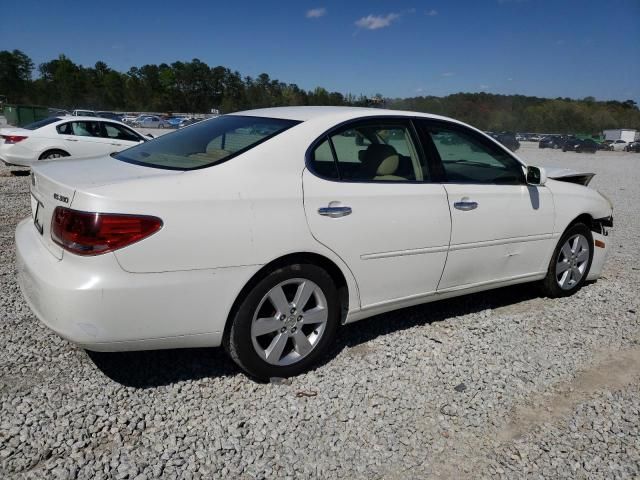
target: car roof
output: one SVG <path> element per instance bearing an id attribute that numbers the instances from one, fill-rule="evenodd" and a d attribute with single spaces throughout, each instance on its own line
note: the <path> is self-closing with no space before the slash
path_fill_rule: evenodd
<path id="1" fill-rule="evenodd" d="M 402 117 L 413 118 L 417 117 L 441 120 L 460 125 L 465 125 L 482 134 L 487 135 L 474 127 L 466 124 L 458 120 L 438 115 L 418 112 L 360 107 L 322 106 L 300 106 L 298 107 L 277 107 L 251 110 L 236 112 L 230 115 L 251 116 L 292 120 L 304 122 L 314 120 L 319 120 L 326 123 L 336 123 L 369 117 L 383 116 Z M 502 148 L 523 165 L 527 164 L 514 153 L 509 151 L 508 148 L 497 142 Z M 488 134 L 487 138 L 492 138 Z"/>
<path id="2" fill-rule="evenodd" d="M 121 122 L 110 118 L 101 117 L 97 116 L 75 116 L 71 115 L 57 116 L 56 117 L 60 118 L 60 121 L 105 121 L 125 125 Z"/>
<path id="3" fill-rule="evenodd" d="M 326 117 L 340 117 L 345 120 L 371 116 L 393 116 L 422 117 L 447 120 L 460 123 L 453 119 L 441 116 L 430 114 L 417 112 L 361 107 L 321 106 L 300 106 L 298 107 L 278 107 L 250 110 L 232 113 L 233 115 L 252 116 L 293 120 L 300 121 L 304 121 Z"/>

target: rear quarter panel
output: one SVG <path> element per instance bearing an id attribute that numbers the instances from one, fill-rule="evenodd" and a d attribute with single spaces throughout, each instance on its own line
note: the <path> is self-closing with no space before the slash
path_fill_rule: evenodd
<path id="1" fill-rule="evenodd" d="M 153 236 L 115 252 L 115 256 L 125 271 L 141 273 L 220 268 L 251 265 L 262 265 L 291 253 L 308 252 L 320 254 L 330 259 L 340 267 L 351 286 L 350 292 L 357 292 L 357 288 L 348 268 L 341 260 L 312 237 L 308 228 L 303 204 L 302 177 L 306 147 L 320 134 L 316 127 L 305 122 L 264 143 L 244 154 L 218 165 L 177 175 L 170 175 L 120 181 L 112 184 L 85 188 L 76 192 L 72 207 L 79 210 L 153 215 L 163 219 L 163 228 Z"/>

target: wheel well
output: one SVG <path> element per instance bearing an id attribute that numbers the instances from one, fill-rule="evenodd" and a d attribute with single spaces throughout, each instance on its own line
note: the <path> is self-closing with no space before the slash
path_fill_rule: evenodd
<path id="1" fill-rule="evenodd" d="M 69 156 L 71 155 L 67 152 L 61 149 L 55 148 L 51 149 L 49 149 L 43 152 L 39 157 L 40 160 L 42 160 L 47 154 L 55 152 L 59 152 L 65 155 L 65 156 Z"/>
<path id="2" fill-rule="evenodd" d="M 568 228 L 574 225 L 574 224 L 581 223 L 585 224 L 587 227 L 591 229 L 593 218 L 591 215 L 584 213 L 575 218 L 567 227 Z"/>
<path id="3" fill-rule="evenodd" d="M 228 334 L 230 329 L 232 319 L 241 301 L 256 284 L 270 273 L 280 268 L 290 265 L 303 263 L 316 265 L 324 269 L 332 278 L 337 288 L 341 306 L 341 322 L 345 319 L 348 311 L 349 303 L 348 287 L 344 275 L 338 266 L 334 262 L 323 256 L 318 254 L 306 252 L 285 255 L 284 256 L 274 260 L 265 265 L 250 279 L 237 296 L 228 315 L 223 336 L 224 342 L 228 338 Z"/>

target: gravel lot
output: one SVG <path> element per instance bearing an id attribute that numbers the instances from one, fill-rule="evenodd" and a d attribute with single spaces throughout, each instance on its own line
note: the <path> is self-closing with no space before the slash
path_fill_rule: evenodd
<path id="1" fill-rule="evenodd" d="M 218 349 L 90 355 L 54 335 L 37 322 L 20 295 L 15 279 L 13 234 L 17 222 L 29 214 L 28 177 L 12 176 L 8 168 L 0 167 L 0 478 L 9 478 L 307 478 L 631 478 L 640 476 L 640 227 L 640 154 L 605 152 L 594 155 L 542 150 L 525 142 L 519 154 L 530 163 L 592 170 L 598 174 L 592 183 L 615 203 L 615 244 L 602 278 L 568 299 L 542 299 L 529 284 L 393 312 L 343 328 L 332 351 L 317 370 L 285 382 L 260 384 L 251 381 Z"/>

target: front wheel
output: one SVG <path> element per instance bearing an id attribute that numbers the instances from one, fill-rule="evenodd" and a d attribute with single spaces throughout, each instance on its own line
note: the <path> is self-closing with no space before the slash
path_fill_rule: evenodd
<path id="1" fill-rule="evenodd" d="M 338 325 L 341 307 L 337 290 L 331 277 L 320 267 L 310 264 L 293 264 L 273 271 L 257 283 L 240 303 L 231 321 L 231 326 L 224 342 L 224 346 L 231 357 L 241 368 L 254 377 L 263 380 L 273 377 L 289 377 L 304 372 L 314 363 L 333 340 Z"/>
<path id="2" fill-rule="evenodd" d="M 571 295 L 582 287 L 589 273 L 593 256 L 593 238 L 591 232 L 587 226 L 581 223 L 577 223 L 568 228 L 562 236 L 554 252 L 549 265 L 547 275 L 542 283 L 544 291 L 549 297 L 559 297 Z"/>

